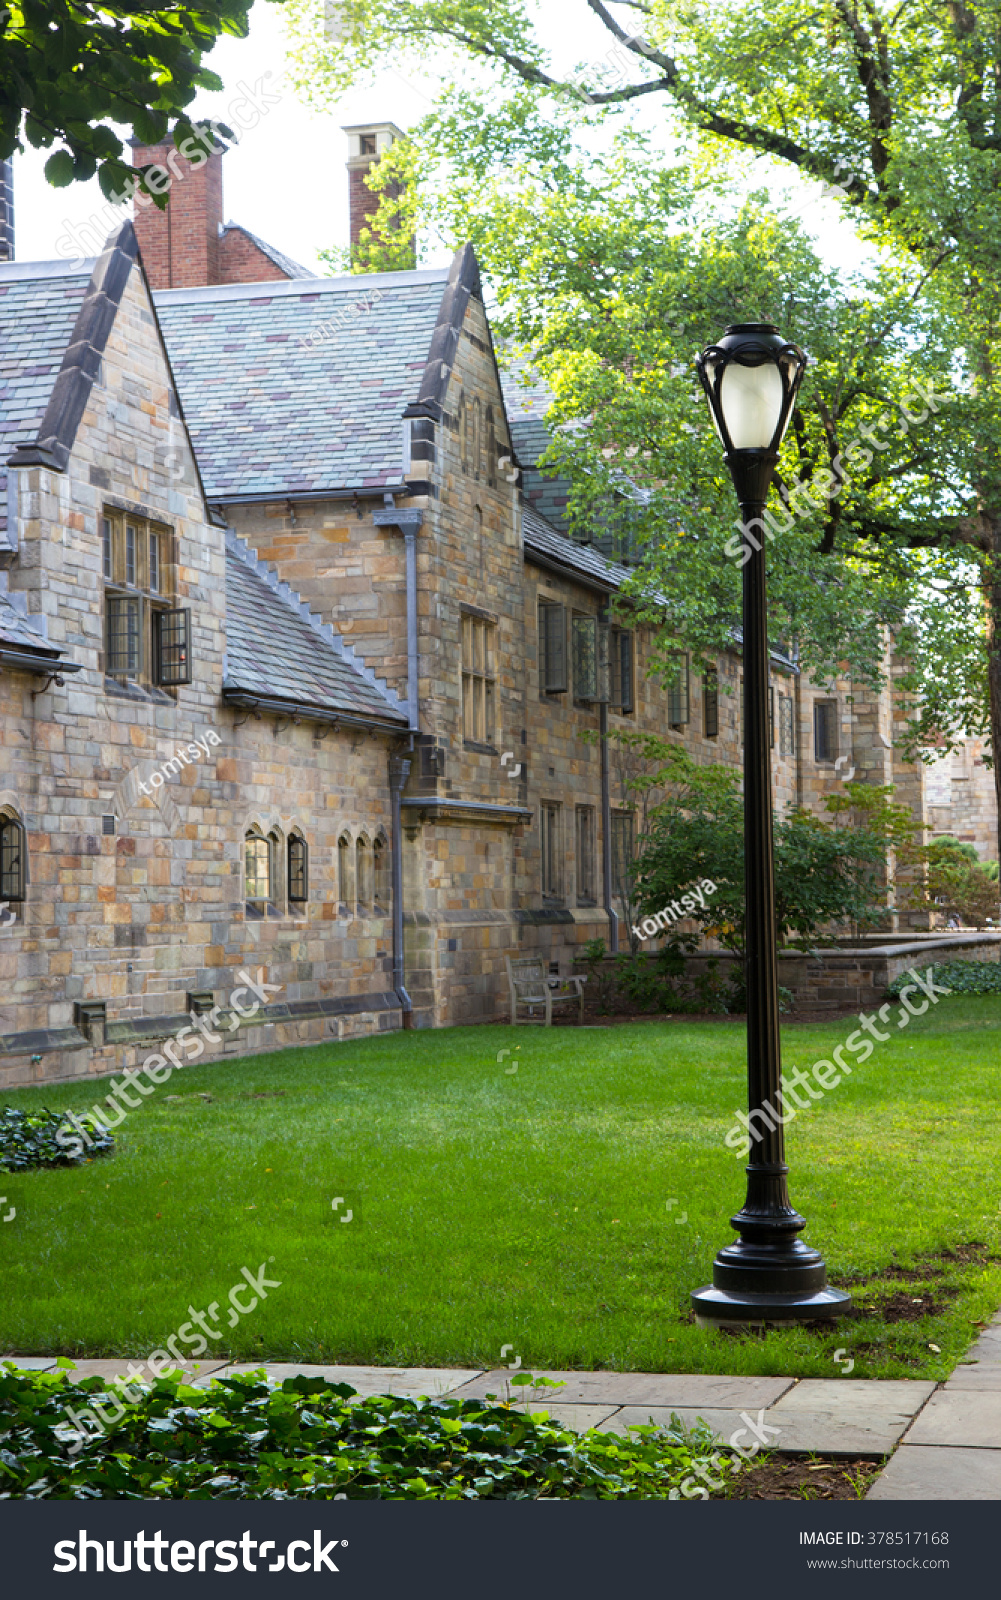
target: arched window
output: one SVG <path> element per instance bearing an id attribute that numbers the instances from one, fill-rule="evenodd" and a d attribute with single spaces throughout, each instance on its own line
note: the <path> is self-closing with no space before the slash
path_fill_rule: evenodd
<path id="1" fill-rule="evenodd" d="M 354 915 L 355 906 L 354 853 L 349 835 L 345 832 L 338 840 L 338 896 L 341 912 L 346 915 Z"/>
<path id="2" fill-rule="evenodd" d="M 287 875 L 289 903 L 302 904 L 308 902 L 308 846 L 306 841 L 300 834 L 291 834 L 288 840 L 288 852 Z"/>
<path id="3" fill-rule="evenodd" d="M 24 901 L 27 877 L 26 866 L 27 855 L 25 831 L 19 819 L 13 814 L 8 812 L 0 814 L 0 902 L 19 903 Z"/>
<path id="4" fill-rule="evenodd" d="M 373 873 L 372 850 L 366 837 L 362 834 L 357 841 L 357 875 L 356 879 L 357 891 L 357 905 L 359 915 L 370 914 L 373 908 Z"/>
<path id="5" fill-rule="evenodd" d="M 388 913 L 391 902 L 390 867 L 390 855 L 385 836 L 380 833 L 373 845 L 374 869 L 374 893 L 375 909 L 377 913 Z"/>
<path id="6" fill-rule="evenodd" d="M 469 416 L 464 394 L 460 395 L 458 408 L 459 454 L 462 471 L 468 471 L 469 465 L 469 443 L 468 432 Z"/>
<path id="7" fill-rule="evenodd" d="M 245 897 L 248 911 L 259 916 L 265 916 L 272 897 L 272 849 L 270 841 L 256 831 L 250 831 L 245 837 Z"/>

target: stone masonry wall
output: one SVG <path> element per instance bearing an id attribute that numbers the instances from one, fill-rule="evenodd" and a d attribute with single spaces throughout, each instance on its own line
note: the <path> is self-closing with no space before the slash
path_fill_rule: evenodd
<path id="1" fill-rule="evenodd" d="M 206 992 L 225 1005 L 241 966 L 262 967 L 268 982 L 279 985 L 274 1018 L 238 1035 L 242 1051 L 400 1023 L 391 985 L 389 908 L 359 916 L 340 909 L 336 877 L 338 838 L 389 836 L 386 739 L 279 725 L 221 705 L 225 629 L 223 528 L 207 523 L 141 274 L 134 269 L 67 470 L 20 469 L 20 559 L 8 581 L 84 671 L 32 698 L 41 681 L 11 669 L 0 676 L 0 731 L 4 748 L 0 801 L 15 806 L 28 830 L 30 884 L 17 921 L 0 934 L 0 1082 L 27 1082 L 106 1072 L 136 1063 L 186 1010 L 188 991 Z M 129 508 L 170 525 L 176 538 L 176 602 L 192 609 L 194 682 L 175 691 L 124 692 L 104 678 L 100 516 L 107 505 Z M 248 921 L 242 898 L 243 833 L 253 822 L 284 837 L 298 823 L 311 846 L 309 905 L 299 914 Z M 213 729 L 221 741 L 153 786 L 150 777 L 174 753 Z M 106 1004 L 107 1027 L 84 1039 L 75 1007 L 95 1000 Z"/>

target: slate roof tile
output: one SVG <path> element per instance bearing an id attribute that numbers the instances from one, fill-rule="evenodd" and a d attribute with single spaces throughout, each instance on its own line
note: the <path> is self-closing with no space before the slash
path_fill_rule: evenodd
<path id="1" fill-rule="evenodd" d="M 3 455 L 0 461 L 0 544 L 4 544 L 7 527 L 7 458 L 16 447 L 35 440 L 94 268 L 94 261 L 85 261 L 74 271 L 68 271 L 66 262 L 0 263 L 0 428 L 3 434 Z"/>
<path id="2" fill-rule="evenodd" d="M 242 541 L 229 531 L 226 540 L 227 564 L 227 643 L 224 690 L 239 690 L 389 723 L 407 724 L 406 704 L 360 661 L 333 628 L 309 611 L 308 604 Z"/>
<path id="3" fill-rule="evenodd" d="M 412 272 L 301 280 L 278 285 L 263 298 L 258 286 L 236 285 L 159 292 L 154 299 L 209 499 L 370 487 L 386 487 L 402 479 L 402 412 L 408 397 L 416 397 L 448 278 L 447 268 Z M 254 429 L 251 442 L 232 426 L 237 411 Z"/>

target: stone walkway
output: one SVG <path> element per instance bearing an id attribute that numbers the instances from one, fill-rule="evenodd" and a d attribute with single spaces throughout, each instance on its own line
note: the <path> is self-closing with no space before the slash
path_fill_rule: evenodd
<path id="1" fill-rule="evenodd" d="M 555 1420 L 579 1431 L 593 1426 L 620 1433 L 635 1423 L 668 1423 L 674 1412 L 689 1426 L 701 1418 L 726 1442 L 741 1429 L 743 1446 L 751 1442 L 748 1421 L 767 1427 L 767 1447 L 790 1453 L 816 1453 L 831 1457 L 894 1454 L 867 1497 L 874 1500 L 1001 1499 L 1001 1313 L 944 1386 L 921 1380 L 806 1379 L 600 1372 L 547 1372 L 541 1375 L 563 1382 L 565 1388 L 528 1395 L 522 1387 L 510 1389 L 511 1369 L 386 1368 L 262 1363 L 276 1381 L 299 1374 L 348 1383 L 362 1396 L 382 1393 L 483 1398 L 490 1392 L 532 1409 L 546 1409 Z M 72 1376 L 127 1379 L 129 1360 L 81 1359 Z M 256 1370 L 253 1363 L 191 1362 L 188 1369 L 194 1382 Z M 4 1357 L 32 1370 L 56 1370 L 55 1357 Z"/>
<path id="2" fill-rule="evenodd" d="M 869 1493 L 869 1500 L 1001 1500 L 1001 1313 L 978 1340 L 950 1379 L 932 1395 L 909 1425 L 900 1446 Z"/>

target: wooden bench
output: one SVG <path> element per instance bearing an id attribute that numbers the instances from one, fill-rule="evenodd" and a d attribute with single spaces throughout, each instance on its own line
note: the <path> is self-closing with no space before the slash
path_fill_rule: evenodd
<path id="1" fill-rule="evenodd" d="M 542 959 L 538 957 L 513 957 L 509 955 L 505 957 L 510 997 L 510 1019 L 512 1026 L 518 1023 L 518 1007 L 527 1005 L 533 1014 L 536 1007 L 541 1007 L 544 1013 L 544 1026 L 551 1026 L 553 1006 L 576 1005 L 578 1012 L 578 1021 L 583 1022 L 584 998 L 583 987 L 587 980 L 582 976 L 573 976 L 563 979 L 549 975 Z"/>

